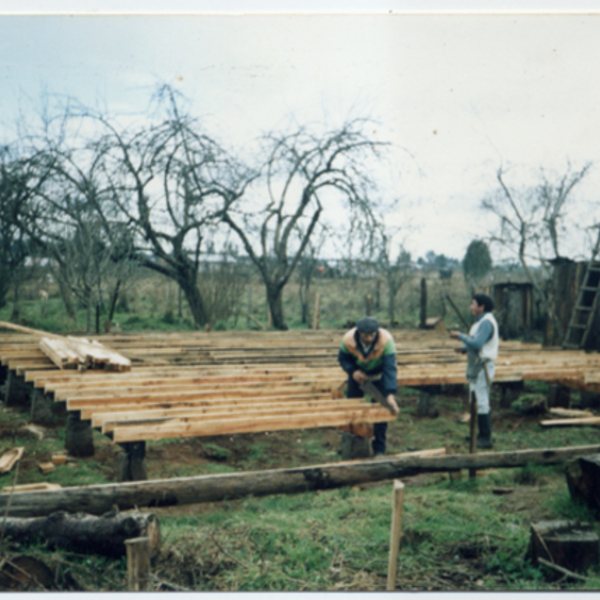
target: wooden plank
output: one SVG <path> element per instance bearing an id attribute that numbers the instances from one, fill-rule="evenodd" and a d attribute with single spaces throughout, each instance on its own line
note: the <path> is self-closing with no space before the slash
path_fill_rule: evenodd
<path id="1" fill-rule="evenodd" d="M 103 434 L 111 433 L 116 427 L 120 427 L 126 424 L 150 424 L 155 423 L 165 424 L 169 423 L 175 426 L 185 423 L 191 423 L 201 421 L 204 425 L 210 421 L 224 421 L 228 419 L 239 419 L 240 412 L 248 419 L 252 418 L 258 420 L 267 417 L 303 415 L 310 411 L 315 417 L 322 413 L 344 413 L 365 407 L 365 403 L 360 401 L 332 401 L 316 403 L 302 403 L 293 406 L 277 404 L 273 406 L 262 405 L 254 407 L 244 407 L 243 411 L 226 409 L 217 406 L 198 410 L 193 412 L 189 410 L 177 414 L 171 411 L 167 414 L 151 416 L 144 416 L 143 412 L 139 414 L 130 414 L 131 418 L 123 419 L 118 415 L 103 416 L 101 420 L 96 413 L 92 418 L 92 426 L 100 427 Z"/>
<path id="2" fill-rule="evenodd" d="M 132 411 L 159 410 L 167 410 L 183 408 L 192 409 L 204 406 L 209 407 L 214 405 L 213 401 L 204 398 L 198 399 L 183 400 L 176 397 L 168 402 L 150 402 L 142 404 L 132 403 L 110 404 L 110 414 Z M 219 399 L 218 404 L 227 403 L 228 405 L 237 406 L 241 411 L 245 406 L 275 404 L 283 402 L 290 403 L 300 400 L 308 402 L 326 400 L 331 399 L 331 394 L 301 394 L 282 397 L 278 395 L 240 398 L 236 397 Z M 104 403 L 87 407 L 77 408 L 70 410 L 80 410 L 82 420 L 91 420 L 95 414 L 106 413 L 107 407 Z"/>
<path id="3" fill-rule="evenodd" d="M 154 440 L 168 438 L 210 436 L 228 434 L 325 427 L 343 425 L 350 423 L 357 423 L 390 421 L 395 418 L 386 409 L 373 405 L 357 410 L 338 413 L 334 412 L 319 414 L 304 414 L 289 416 L 264 417 L 260 419 L 252 419 L 244 418 L 216 420 L 207 422 L 177 423 L 169 422 L 164 425 L 121 426 L 114 429 L 113 438 L 115 442 Z"/>

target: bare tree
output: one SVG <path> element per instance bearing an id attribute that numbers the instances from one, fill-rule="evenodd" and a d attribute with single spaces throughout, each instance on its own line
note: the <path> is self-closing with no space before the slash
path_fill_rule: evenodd
<path id="1" fill-rule="evenodd" d="M 550 181 L 542 170 L 542 182 L 537 186 L 512 189 L 505 181 L 503 168 L 498 169 L 496 176 L 499 184 L 498 192 L 482 201 L 482 208 L 498 216 L 499 223 L 497 231 L 490 236 L 490 241 L 499 245 L 516 255 L 528 279 L 534 287 L 550 319 L 554 321 L 556 328 L 561 328 L 551 306 L 551 299 L 538 277 L 536 277 L 531 267 L 531 260 L 538 261 L 542 268 L 548 271 L 550 259 L 559 257 L 559 235 L 562 230 L 573 189 L 584 177 L 590 168 L 589 164 L 573 173 L 569 165 L 566 173 L 555 182 Z M 550 251 L 554 256 L 548 256 Z"/>
<path id="2" fill-rule="evenodd" d="M 24 262 L 27 255 L 27 241 L 22 230 L 16 226 L 16 216 L 24 203 L 28 200 L 30 192 L 27 164 L 12 158 L 8 148 L 1 148 L 0 153 L 0 307 L 6 305 L 6 297 L 18 270 Z"/>
<path id="3" fill-rule="evenodd" d="M 542 181 L 537 188 L 539 200 L 543 214 L 542 220 L 550 242 L 553 251 L 556 258 L 560 257 L 559 250 L 559 233 L 564 230 L 563 224 L 566 206 L 570 194 L 572 190 L 585 176 L 591 167 L 590 162 L 577 172 L 571 172 L 571 165 L 569 164 L 566 173 L 558 178 L 556 182 L 549 180 L 547 174 L 542 170 Z"/>
<path id="4" fill-rule="evenodd" d="M 331 233 L 330 229 L 321 226 L 319 233 L 314 235 L 308 242 L 305 250 L 298 263 L 296 271 L 301 311 L 301 324 L 306 325 L 309 321 L 309 296 L 312 283 L 319 264 L 319 256 L 325 242 L 327 235 Z M 302 236 L 301 230 L 298 235 Z"/>
<path id="5" fill-rule="evenodd" d="M 170 88 L 164 87 L 159 95 L 167 114 L 160 122 L 130 130 L 120 128 L 103 115 L 96 117 L 105 129 L 105 134 L 99 143 L 102 148 L 104 175 L 112 192 L 112 198 L 118 217 L 132 232 L 137 258 L 142 265 L 176 281 L 183 290 L 195 322 L 199 326 L 205 325 L 211 319 L 198 277 L 201 264 L 201 254 L 206 235 L 213 232 L 214 228 L 229 207 L 243 196 L 246 188 L 255 176 L 254 172 L 246 168 L 229 154 L 214 140 L 203 133 L 200 123 L 180 110 L 177 99 Z"/>
<path id="6" fill-rule="evenodd" d="M 369 160 L 376 159 L 380 144 L 368 138 L 363 132 L 364 121 L 354 120 L 336 130 L 323 135 L 313 135 L 303 128 L 291 134 L 272 134 L 267 137 L 267 159 L 263 171 L 265 188 L 262 201 L 257 201 L 253 208 L 231 203 L 223 214 L 223 220 L 237 233 L 248 255 L 257 267 L 265 284 L 267 299 L 274 327 L 287 330 L 282 301 L 282 293 L 306 248 L 327 205 L 335 208 L 338 218 L 347 215 L 363 221 L 373 220 L 372 205 L 369 192 L 375 187 L 368 174 Z"/>
<path id="7" fill-rule="evenodd" d="M 402 244 L 398 245 L 395 258 L 393 258 L 392 243 L 392 236 L 384 230 L 383 226 L 380 227 L 380 246 L 377 260 L 376 261 L 377 269 L 386 281 L 388 293 L 388 318 L 392 325 L 396 320 L 396 298 L 398 293 L 404 284 L 411 279 L 412 272 L 410 262 L 411 258 L 410 253 L 406 251 Z"/>
<path id="8" fill-rule="evenodd" d="M 5 146 L 0 149 L 0 306 L 4 304 L 7 292 L 13 283 L 15 288 L 15 305 L 14 314 L 18 313 L 18 288 L 24 261 L 32 252 L 33 241 L 22 224 L 29 215 L 36 196 L 46 183 L 51 174 L 51 165 L 43 154 L 26 154 L 22 148 Z"/>

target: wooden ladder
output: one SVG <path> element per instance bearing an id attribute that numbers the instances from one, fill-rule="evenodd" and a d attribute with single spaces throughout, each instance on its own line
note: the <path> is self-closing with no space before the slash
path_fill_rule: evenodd
<path id="1" fill-rule="evenodd" d="M 564 349 L 579 349 L 584 348 L 589 337 L 592 328 L 593 320 L 600 298 L 600 261 L 596 261 L 596 257 L 600 248 L 600 227 L 597 240 L 595 245 L 582 282 L 575 305 L 562 346 Z"/>

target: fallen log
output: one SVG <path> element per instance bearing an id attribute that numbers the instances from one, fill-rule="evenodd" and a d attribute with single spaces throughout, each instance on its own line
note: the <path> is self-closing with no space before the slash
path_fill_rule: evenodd
<path id="1" fill-rule="evenodd" d="M 136 506 L 161 507 L 236 499 L 251 495 L 258 496 L 332 489 L 364 483 L 407 477 L 426 472 L 444 472 L 464 469 L 515 468 L 531 463 L 551 465 L 564 462 L 577 457 L 600 452 L 600 445 L 524 450 L 509 452 L 494 452 L 427 457 L 404 455 L 398 457 L 390 456 L 376 460 L 343 462 L 296 468 L 222 474 L 148 481 L 73 487 L 50 491 L 23 493 L 13 496 L 10 502 L 8 494 L 0 494 L 0 515 L 7 511 L 10 516 L 39 516 L 62 510 L 70 512 L 84 511 L 91 514 L 102 514 L 116 506 L 123 511 Z"/>
<path id="2" fill-rule="evenodd" d="M 119 513 L 111 512 L 99 517 L 80 513 L 73 515 L 60 511 L 45 517 L 24 518 L 14 517 L 0 518 L 0 529 L 5 537 L 23 544 L 40 541 L 47 544 L 51 549 L 60 548 L 81 553 L 91 553 L 114 557 L 126 556 L 126 540 L 142 536 L 148 538 L 151 555 L 156 555 L 160 545 L 160 528 L 155 515 L 137 512 L 131 513 Z"/>

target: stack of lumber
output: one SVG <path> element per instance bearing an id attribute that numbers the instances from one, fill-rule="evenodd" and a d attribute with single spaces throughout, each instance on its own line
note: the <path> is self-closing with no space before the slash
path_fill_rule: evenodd
<path id="1" fill-rule="evenodd" d="M 90 369 L 101 369 L 117 371 L 131 371 L 131 361 L 118 353 L 108 349 L 96 340 L 90 341 L 84 338 L 77 338 L 70 336 L 65 338 L 54 337 L 50 338 L 44 337 L 40 340 L 40 349 L 59 369 L 79 369 L 80 371 Z"/>
<path id="2" fill-rule="evenodd" d="M 129 371 L 131 367 L 131 360 L 104 346 L 100 341 L 70 336 L 66 337 L 1 321 L 0 327 L 29 334 L 23 345 L 15 352 L 10 353 L 11 357 L 22 356 L 36 361 L 39 355 L 31 352 L 31 345 L 37 345 L 42 354 L 46 356 L 53 364 L 61 369 L 66 368 L 78 369 L 82 371 L 89 369 L 102 369 L 120 371 Z"/>
<path id="3" fill-rule="evenodd" d="M 84 338 L 69 337 L 43 337 L 40 342 L 40 348 L 45 355 L 49 357 L 54 364 L 60 368 L 77 368 L 81 370 L 100 368 L 108 370 L 127 371 L 131 370 L 131 361 L 119 354 L 107 348 L 96 340 L 90 341 Z"/>

